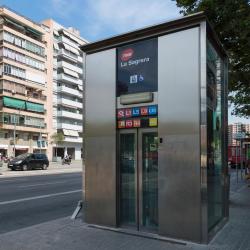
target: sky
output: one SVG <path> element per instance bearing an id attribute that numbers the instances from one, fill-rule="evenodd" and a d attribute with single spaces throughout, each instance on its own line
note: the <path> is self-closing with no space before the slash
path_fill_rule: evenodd
<path id="1" fill-rule="evenodd" d="M 77 28 L 80 32 L 82 37 L 91 42 L 102 39 L 122 33 L 141 28 L 149 25 L 153 25 L 161 22 L 181 17 L 180 10 L 175 6 L 175 1 L 167 0 L 0 0 L 0 5 L 4 5 L 29 18 L 36 22 L 51 18 L 66 27 L 72 27 Z M 232 109 L 229 109 L 229 123 L 237 122 L 250 123 L 250 119 L 244 119 L 230 115 Z"/>

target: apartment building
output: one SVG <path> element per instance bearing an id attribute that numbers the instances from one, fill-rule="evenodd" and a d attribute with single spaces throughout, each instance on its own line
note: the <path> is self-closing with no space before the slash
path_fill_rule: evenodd
<path id="1" fill-rule="evenodd" d="M 5 7 L 0 7 L 0 153 L 3 155 L 13 156 L 28 152 L 43 152 L 48 153 L 48 136 L 46 122 L 48 120 L 47 113 L 47 101 L 46 92 L 48 77 L 47 73 L 46 42 L 44 41 L 45 31 L 42 26 L 24 17 Z"/>
<path id="2" fill-rule="evenodd" d="M 237 134 L 243 133 L 250 134 L 250 124 L 235 123 L 233 124 L 228 125 L 228 145 L 236 145 L 236 141 L 235 138 Z"/>
<path id="3" fill-rule="evenodd" d="M 81 37 L 78 31 L 72 28 L 66 28 L 51 19 L 49 19 L 42 22 L 49 35 L 47 39 L 47 46 L 50 51 L 47 55 L 52 56 L 47 59 L 53 63 L 53 70 L 52 74 L 53 82 L 53 103 L 52 101 L 53 109 L 53 121 L 52 126 L 49 130 L 49 139 L 53 133 L 63 133 L 64 137 L 64 141 L 58 145 L 54 144 L 53 147 L 53 156 L 62 157 L 67 154 L 72 156 L 72 159 L 80 160 L 82 156 L 82 139 L 83 117 L 83 90 L 84 68 L 84 58 L 83 54 L 79 48 L 79 46 L 88 42 Z"/>

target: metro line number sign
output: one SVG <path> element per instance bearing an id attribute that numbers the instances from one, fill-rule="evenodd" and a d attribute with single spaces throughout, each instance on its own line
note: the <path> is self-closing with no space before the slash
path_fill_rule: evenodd
<path id="1" fill-rule="evenodd" d="M 157 115 L 158 113 L 158 106 L 156 105 L 151 105 L 149 106 L 138 107 L 128 108 L 118 109 L 117 112 L 117 129 L 130 128 L 153 127 L 157 127 L 158 123 Z"/>

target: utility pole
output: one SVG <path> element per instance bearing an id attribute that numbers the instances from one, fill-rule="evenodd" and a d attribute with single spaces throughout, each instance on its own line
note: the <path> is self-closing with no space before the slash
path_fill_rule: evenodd
<path id="1" fill-rule="evenodd" d="M 14 124 L 13 139 L 13 157 L 15 157 L 15 151 L 16 137 L 16 113 L 14 119 Z"/>
<path id="2" fill-rule="evenodd" d="M 39 136 L 40 144 L 40 148 L 39 152 L 41 153 L 42 142 L 41 129 L 41 123 L 42 123 L 40 120 L 40 127 Z"/>

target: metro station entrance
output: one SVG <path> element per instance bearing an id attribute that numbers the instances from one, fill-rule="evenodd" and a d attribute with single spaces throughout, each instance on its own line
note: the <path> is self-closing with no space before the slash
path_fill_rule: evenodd
<path id="1" fill-rule="evenodd" d="M 157 129 L 147 128 L 129 129 L 119 131 L 119 185 L 120 189 L 119 202 L 119 218 L 120 226 L 134 228 L 141 231 L 145 231 L 156 232 L 158 228 L 158 134 Z"/>

